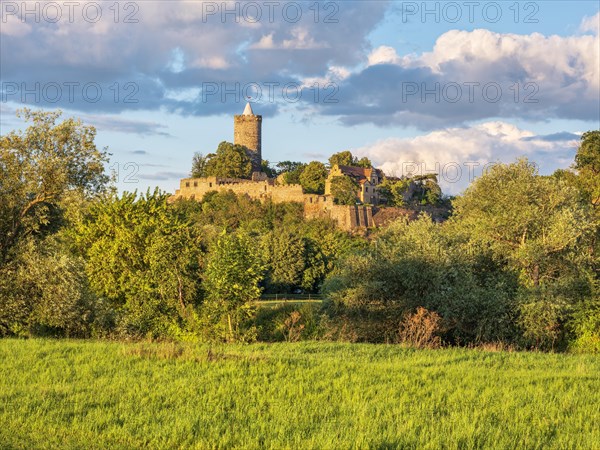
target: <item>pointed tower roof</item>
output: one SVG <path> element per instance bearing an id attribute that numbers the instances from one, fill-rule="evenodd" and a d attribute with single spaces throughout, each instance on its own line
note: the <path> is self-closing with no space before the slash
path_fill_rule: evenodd
<path id="1" fill-rule="evenodd" d="M 243 115 L 254 115 L 252 108 L 249 102 L 248 102 L 244 110 Z"/>

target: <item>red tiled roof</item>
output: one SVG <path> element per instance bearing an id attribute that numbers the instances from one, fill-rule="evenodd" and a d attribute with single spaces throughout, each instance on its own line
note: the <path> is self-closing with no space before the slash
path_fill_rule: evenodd
<path id="1" fill-rule="evenodd" d="M 352 166 L 346 166 L 340 165 L 339 168 L 341 172 L 345 175 L 351 176 L 360 179 L 371 178 L 372 168 L 367 168 Z"/>

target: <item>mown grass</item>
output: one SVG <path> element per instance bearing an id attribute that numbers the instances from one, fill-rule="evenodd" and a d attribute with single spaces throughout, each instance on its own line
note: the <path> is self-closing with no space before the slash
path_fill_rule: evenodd
<path id="1" fill-rule="evenodd" d="M 597 449 L 600 445 L 600 357 L 588 355 L 489 352 L 462 349 L 416 350 L 396 346 L 324 343 L 264 344 L 241 346 L 215 346 L 163 343 L 129 343 L 46 340 L 0 340 L 0 448 L 337 448 L 498 448 L 513 449 L 582 448 Z"/>

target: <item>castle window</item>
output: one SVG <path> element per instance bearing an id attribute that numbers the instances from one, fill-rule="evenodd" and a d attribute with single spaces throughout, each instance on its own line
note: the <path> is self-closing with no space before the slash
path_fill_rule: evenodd
<path id="1" fill-rule="evenodd" d="M 197 188 L 198 184 L 195 180 L 194 185 L 195 188 L 196 186 Z"/>
<path id="2" fill-rule="evenodd" d="M 186 182 L 186 187 L 190 188 L 188 187 L 190 187 L 190 183 L 188 182 Z"/>
<path id="3" fill-rule="evenodd" d="M 212 182 L 210 182 L 209 185 L 209 187 L 213 188 L 212 187 Z"/>
<path id="4" fill-rule="evenodd" d="M 368 192 L 368 187 L 365 186 L 365 192 Z"/>

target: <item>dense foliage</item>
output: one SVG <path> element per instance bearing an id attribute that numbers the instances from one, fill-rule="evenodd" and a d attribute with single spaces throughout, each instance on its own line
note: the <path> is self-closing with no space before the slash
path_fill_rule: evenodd
<path id="1" fill-rule="evenodd" d="M 71 119 L 55 124 L 60 114 L 24 112 L 33 123 L 25 132 L 9 134 L 0 138 L 0 335 L 113 336 L 232 341 L 322 339 L 376 342 L 405 342 L 426 346 L 498 343 L 526 348 L 600 351 L 600 205 L 600 132 L 585 132 L 572 169 L 542 177 L 527 159 L 491 168 L 454 201 L 452 218 L 439 224 L 424 213 L 416 220 L 399 219 L 378 230 L 354 234 L 340 231 L 331 220 L 305 220 L 302 204 L 261 202 L 229 191 L 208 193 L 203 199 L 170 201 L 168 193 L 158 192 L 115 194 L 103 169 L 107 154 L 94 146 L 94 130 Z M 252 164 L 244 148 L 223 142 L 215 155 L 194 158 L 195 175 L 248 176 Z M 439 203 L 441 193 L 434 178 L 384 181 L 383 193 L 391 203 L 408 207 Z M 327 171 L 322 163 L 303 164 L 286 161 L 271 169 L 282 183 L 300 182 L 306 192 L 322 193 Z M 258 310 L 256 300 L 264 294 L 289 296 L 297 294 L 323 294 L 323 306 L 273 308 L 270 312 Z M 338 204 L 355 204 L 357 184 L 349 177 L 336 177 L 331 190 Z M 329 163 L 371 164 L 344 151 L 333 156 Z"/>
<path id="2" fill-rule="evenodd" d="M 215 153 L 210 153 L 205 156 L 199 153 L 195 154 L 193 159 L 191 176 L 195 178 L 210 177 L 235 178 L 250 178 L 252 171 L 252 153 L 244 146 L 223 141 L 219 145 Z"/>

